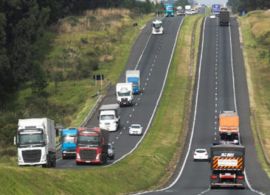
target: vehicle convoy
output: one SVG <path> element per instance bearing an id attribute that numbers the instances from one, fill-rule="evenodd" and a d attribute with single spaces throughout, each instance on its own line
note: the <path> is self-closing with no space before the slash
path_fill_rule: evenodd
<path id="1" fill-rule="evenodd" d="M 233 111 L 225 111 L 219 115 L 219 143 L 222 144 L 239 144 L 240 135 L 239 134 L 239 117 L 237 113 Z"/>
<path id="2" fill-rule="evenodd" d="M 102 130 L 103 129 L 110 131 L 116 131 L 118 128 L 120 124 L 119 106 L 118 104 L 107 104 L 105 105 L 101 105 L 101 107 L 99 109 L 99 126 Z"/>
<path id="3" fill-rule="evenodd" d="M 169 3 L 168 3 L 164 5 L 165 12 L 165 16 L 168 17 L 174 17 L 174 5 Z"/>
<path id="4" fill-rule="evenodd" d="M 152 23 L 152 34 L 163 34 L 163 32 L 162 21 L 160 20 L 154 20 Z"/>
<path id="5" fill-rule="evenodd" d="M 219 14 L 219 25 L 222 26 L 229 26 L 230 19 L 230 15 L 229 11 L 225 8 L 222 8 Z"/>
<path id="6" fill-rule="evenodd" d="M 132 83 L 117 83 L 116 86 L 116 94 L 117 102 L 118 102 L 120 106 L 133 105 L 133 98 L 134 100 L 133 91 L 133 87 Z"/>
<path id="7" fill-rule="evenodd" d="M 96 164 L 106 164 L 109 157 L 108 154 L 109 131 L 101 129 L 97 127 L 92 128 L 88 128 L 82 127 L 83 128 L 78 128 L 79 132 L 78 133 L 76 151 L 76 164 L 78 165 L 87 163 Z"/>
<path id="8" fill-rule="evenodd" d="M 193 13 L 191 9 L 191 5 L 185 5 L 185 15 L 192 15 Z"/>
<path id="9" fill-rule="evenodd" d="M 139 94 L 140 92 L 140 71 L 138 70 L 127 70 L 126 73 L 126 83 L 132 83 L 133 87 L 133 94 Z"/>
<path id="10" fill-rule="evenodd" d="M 16 141 L 18 156 L 18 165 L 41 165 L 44 167 L 56 167 L 56 156 L 55 139 L 56 133 L 54 123 L 54 121 L 48 118 L 31 118 L 27 119 L 18 119 L 18 128 L 17 132 Z"/>
<path id="11" fill-rule="evenodd" d="M 76 140 L 78 132 L 77 128 L 66 128 L 68 129 L 63 129 L 61 132 L 61 147 L 62 159 L 65 159 L 69 157 L 75 157 L 76 155 Z"/>
<path id="12" fill-rule="evenodd" d="M 245 147 L 240 145 L 233 145 L 227 144 L 229 145 L 220 145 L 212 146 L 210 149 L 210 157 L 211 169 L 210 184 L 211 188 L 224 187 L 229 187 L 244 188 L 245 176 L 244 178 L 245 158 Z"/>

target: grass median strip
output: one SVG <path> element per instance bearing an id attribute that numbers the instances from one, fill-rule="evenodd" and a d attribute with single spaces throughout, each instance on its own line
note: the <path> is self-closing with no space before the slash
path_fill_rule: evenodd
<path id="1" fill-rule="evenodd" d="M 197 56 L 200 32 L 200 28 L 203 16 L 198 15 L 196 16 L 186 17 L 180 32 L 178 41 L 165 89 L 158 110 L 151 128 L 139 148 L 130 156 L 115 165 L 108 167 L 96 167 L 89 169 L 79 169 L 73 170 L 69 169 L 63 170 L 41 169 L 37 167 L 19 168 L 12 166 L 0 164 L 1 183 L 0 194 L 38 194 L 41 192 L 45 194 L 121 194 L 160 187 L 166 183 L 174 170 L 185 140 L 184 132 L 187 130 L 187 120 L 189 113 L 188 111 L 191 103 L 191 93 L 194 80 L 195 67 L 196 59 L 191 61 L 190 57 L 192 52 L 195 52 L 194 58 Z M 195 43 L 194 50 L 190 48 Z M 192 40 L 192 34 L 196 36 Z M 191 33 L 194 29 L 196 33 Z"/>

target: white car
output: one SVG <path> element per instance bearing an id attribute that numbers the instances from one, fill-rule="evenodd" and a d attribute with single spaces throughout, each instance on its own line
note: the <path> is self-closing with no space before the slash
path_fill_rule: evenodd
<path id="1" fill-rule="evenodd" d="M 114 159 L 115 153 L 114 152 L 114 148 L 112 144 L 110 142 L 108 145 L 108 158 L 112 160 Z"/>
<path id="2" fill-rule="evenodd" d="M 129 135 L 142 135 L 143 129 L 143 127 L 139 124 L 131 124 L 131 126 L 129 128 Z"/>
<path id="3" fill-rule="evenodd" d="M 217 17 L 213 14 L 214 15 L 210 15 L 210 18 L 213 19 Z"/>
<path id="4" fill-rule="evenodd" d="M 202 148 L 199 148 L 195 150 L 194 153 L 193 157 L 194 161 L 199 160 L 208 160 L 209 158 L 208 157 L 208 153 L 206 149 Z"/>

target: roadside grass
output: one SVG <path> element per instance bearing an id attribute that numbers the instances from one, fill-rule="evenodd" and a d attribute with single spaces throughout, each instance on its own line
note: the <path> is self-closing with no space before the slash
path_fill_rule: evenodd
<path id="1" fill-rule="evenodd" d="M 36 167 L 19 168 L 0 163 L 0 172 L 1 176 L 0 181 L 2 185 L 0 189 L 0 194 L 38 194 L 40 193 L 47 194 L 125 194 L 141 190 L 151 189 L 155 189 L 164 185 L 168 180 L 173 172 L 176 168 L 176 163 L 181 153 L 185 140 L 188 129 L 188 120 L 191 104 L 191 100 L 195 75 L 195 66 L 199 42 L 200 28 L 203 16 L 198 15 L 196 16 L 186 17 L 180 32 L 175 53 L 164 92 L 157 112 L 153 123 L 143 141 L 136 151 L 120 162 L 112 166 L 106 167 L 93 167 L 90 169 L 69 169 L 61 170 L 43 169 Z M 192 40 L 193 29 L 196 29 L 196 38 Z M 190 60 L 193 51 L 195 59 Z M 194 43 L 194 51 L 191 47 Z"/>
<path id="2" fill-rule="evenodd" d="M 270 177 L 270 132 L 269 134 L 270 124 L 269 120 L 270 112 L 270 91 L 269 87 L 270 83 L 270 51 L 269 47 L 270 43 L 270 11 L 255 11 L 250 13 L 246 16 L 239 18 L 240 23 L 244 46 L 244 54 L 245 64 L 247 72 L 248 86 L 250 99 L 251 113 L 251 119 L 252 127 L 256 143 L 256 147 L 261 162 L 265 170 Z"/>

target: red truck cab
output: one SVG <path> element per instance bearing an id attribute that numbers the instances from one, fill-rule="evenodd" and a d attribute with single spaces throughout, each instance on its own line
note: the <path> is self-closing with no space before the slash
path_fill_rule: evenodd
<path id="1" fill-rule="evenodd" d="M 78 128 L 79 132 L 78 133 L 77 139 L 76 154 L 76 163 L 77 165 L 89 163 L 87 164 L 105 164 L 107 163 L 108 155 L 108 138 L 109 132 L 105 130 L 103 130 L 97 127 L 92 128 L 88 128 L 82 127 L 84 128 Z"/>

